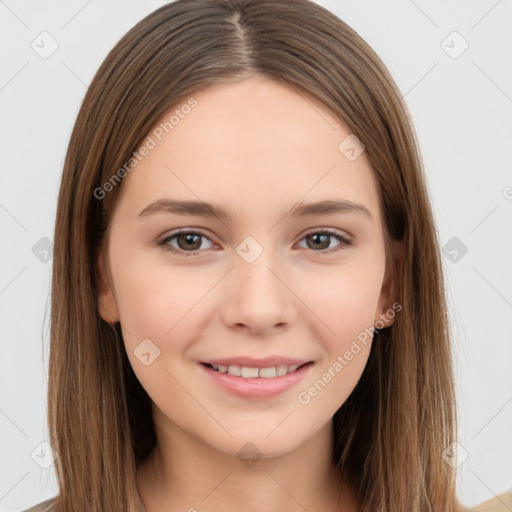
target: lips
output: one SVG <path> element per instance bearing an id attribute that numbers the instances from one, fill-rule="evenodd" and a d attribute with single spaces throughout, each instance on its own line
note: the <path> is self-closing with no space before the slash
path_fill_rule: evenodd
<path id="1" fill-rule="evenodd" d="M 298 385 L 312 369 L 314 362 L 280 357 L 278 358 L 269 358 L 256 360 L 252 358 L 233 358 L 211 361 L 218 362 L 231 363 L 235 362 L 246 363 L 259 366 L 242 366 L 234 364 L 224 365 L 216 365 L 204 362 L 198 365 L 209 379 L 222 389 L 232 394 L 248 399 L 269 399 L 287 391 Z M 266 365 L 285 362 L 300 363 L 290 365 L 264 366 Z"/>

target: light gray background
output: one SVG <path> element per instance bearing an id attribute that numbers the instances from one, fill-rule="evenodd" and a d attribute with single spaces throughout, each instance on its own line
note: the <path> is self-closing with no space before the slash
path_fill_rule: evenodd
<path id="1" fill-rule="evenodd" d="M 469 252 L 443 255 L 452 325 L 460 421 L 458 459 L 458 490 L 464 505 L 472 506 L 512 487 L 512 340 L 512 170 L 512 60 L 511 41 L 512 1 L 493 0 L 445 2 L 421 0 L 370 1 L 318 0 L 359 32 L 384 60 L 407 100 L 420 141 L 442 246 L 455 236 Z M 21 510 L 58 493 L 54 469 L 39 467 L 48 459 L 46 411 L 48 332 L 48 311 L 51 276 L 51 252 L 45 263 L 45 237 L 53 242 L 53 227 L 58 188 L 69 136 L 86 88 L 104 57 L 121 36 L 141 18 L 166 2 L 160 1 L 82 0 L 41 2 L 0 0 L 1 45 L 0 100 L 2 117 L 0 151 L 1 166 L 0 221 L 2 239 L 0 289 L 1 332 L 0 389 L 0 510 Z M 46 31 L 59 43 L 56 51 L 44 60 L 30 45 L 42 45 L 40 33 Z M 470 47 L 456 59 L 466 40 Z"/>

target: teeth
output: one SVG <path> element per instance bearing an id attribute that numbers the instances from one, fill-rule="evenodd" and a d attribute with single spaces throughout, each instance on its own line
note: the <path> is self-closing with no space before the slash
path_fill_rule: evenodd
<path id="1" fill-rule="evenodd" d="M 243 367 L 240 368 L 240 373 L 242 377 L 246 378 L 250 378 L 259 377 L 259 369 L 257 368 Z M 230 369 L 231 368 L 228 368 L 228 373 Z"/>
<path id="2" fill-rule="evenodd" d="M 274 367 L 270 367 L 268 368 L 261 368 L 259 371 L 259 376 L 264 378 L 275 377 L 276 375 L 276 368 Z"/>
<path id="3" fill-rule="evenodd" d="M 278 376 L 285 375 L 288 371 L 288 367 L 285 365 L 281 365 L 276 368 L 276 375 Z"/>
<path id="4" fill-rule="evenodd" d="M 235 376 L 241 376 L 241 370 L 240 366 L 234 365 L 230 365 L 227 369 L 227 373 L 228 373 Z"/>
<path id="5" fill-rule="evenodd" d="M 296 371 L 299 365 L 292 365 L 288 366 L 284 365 L 280 365 L 276 367 L 259 368 L 253 367 L 241 367 L 237 365 L 231 365 L 227 366 L 219 365 L 211 365 L 214 370 L 236 376 L 240 376 L 244 378 L 253 378 L 257 377 L 264 378 L 270 378 L 287 374 Z"/>

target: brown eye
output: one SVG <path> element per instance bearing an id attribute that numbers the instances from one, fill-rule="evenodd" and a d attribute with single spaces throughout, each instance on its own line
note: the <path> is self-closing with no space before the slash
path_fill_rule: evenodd
<path id="1" fill-rule="evenodd" d="M 203 233 L 194 231 L 181 231 L 167 236 L 157 244 L 164 249 L 185 256 L 190 256 L 195 254 L 202 249 L 201 248 L 203 240 L 208 240 L 211 242 Z M 176 245 L 169 243 L 175 241 Z"/>
<path id="2" fill-rule="evenodd" d="M 200 249 L 201 243 L 201 235 L 193 234 L 180 234 L 175 237 L 179 248 L 185 250 L 189 249 L 192 250 L 196 250 Z"/>
<path id="3" fill-rule="evenodd" d="M 306 240 L 306 248 L 311 249 L 316 252 L 324 252 L 331 253 L 344 248 L 352 243 L 347 237 L 337 232 L 326 230 L 322 231 L 312 231 L 306 234 L 303 240 Z M 333 250 L 327 250 L 332 248 L 331 243 L 333 239 L 336 239 L 340 242 L 334 246 Z"/>

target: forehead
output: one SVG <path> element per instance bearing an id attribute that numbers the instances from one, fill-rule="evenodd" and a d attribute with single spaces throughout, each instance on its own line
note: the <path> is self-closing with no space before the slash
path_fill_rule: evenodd
<path id="1" fill-rule="evenodd" d="M 272 204 L 294 203 L 304 199 L 310 201 L 336 197 L 364 203 L 378 219 L 378 192 L 373 172 L 364 153 L 354 160 L 346 157 L 344 141 L 353 136 L 347 126 L 322 104 L 300 90 L 264 77 L 253 77 L 239 82 L 216 83 L 194 94 L 195 106 L 189 109 L 190 97 L 186 97 L 166 114 L 149 134 L 154 146 L 123 181 L 120 201 L 124 198 L 124 207 L 141 210 L 150 201 L 168 196 L 202 200 L 228 204 L 231 211 L 246 210 Z"/>

